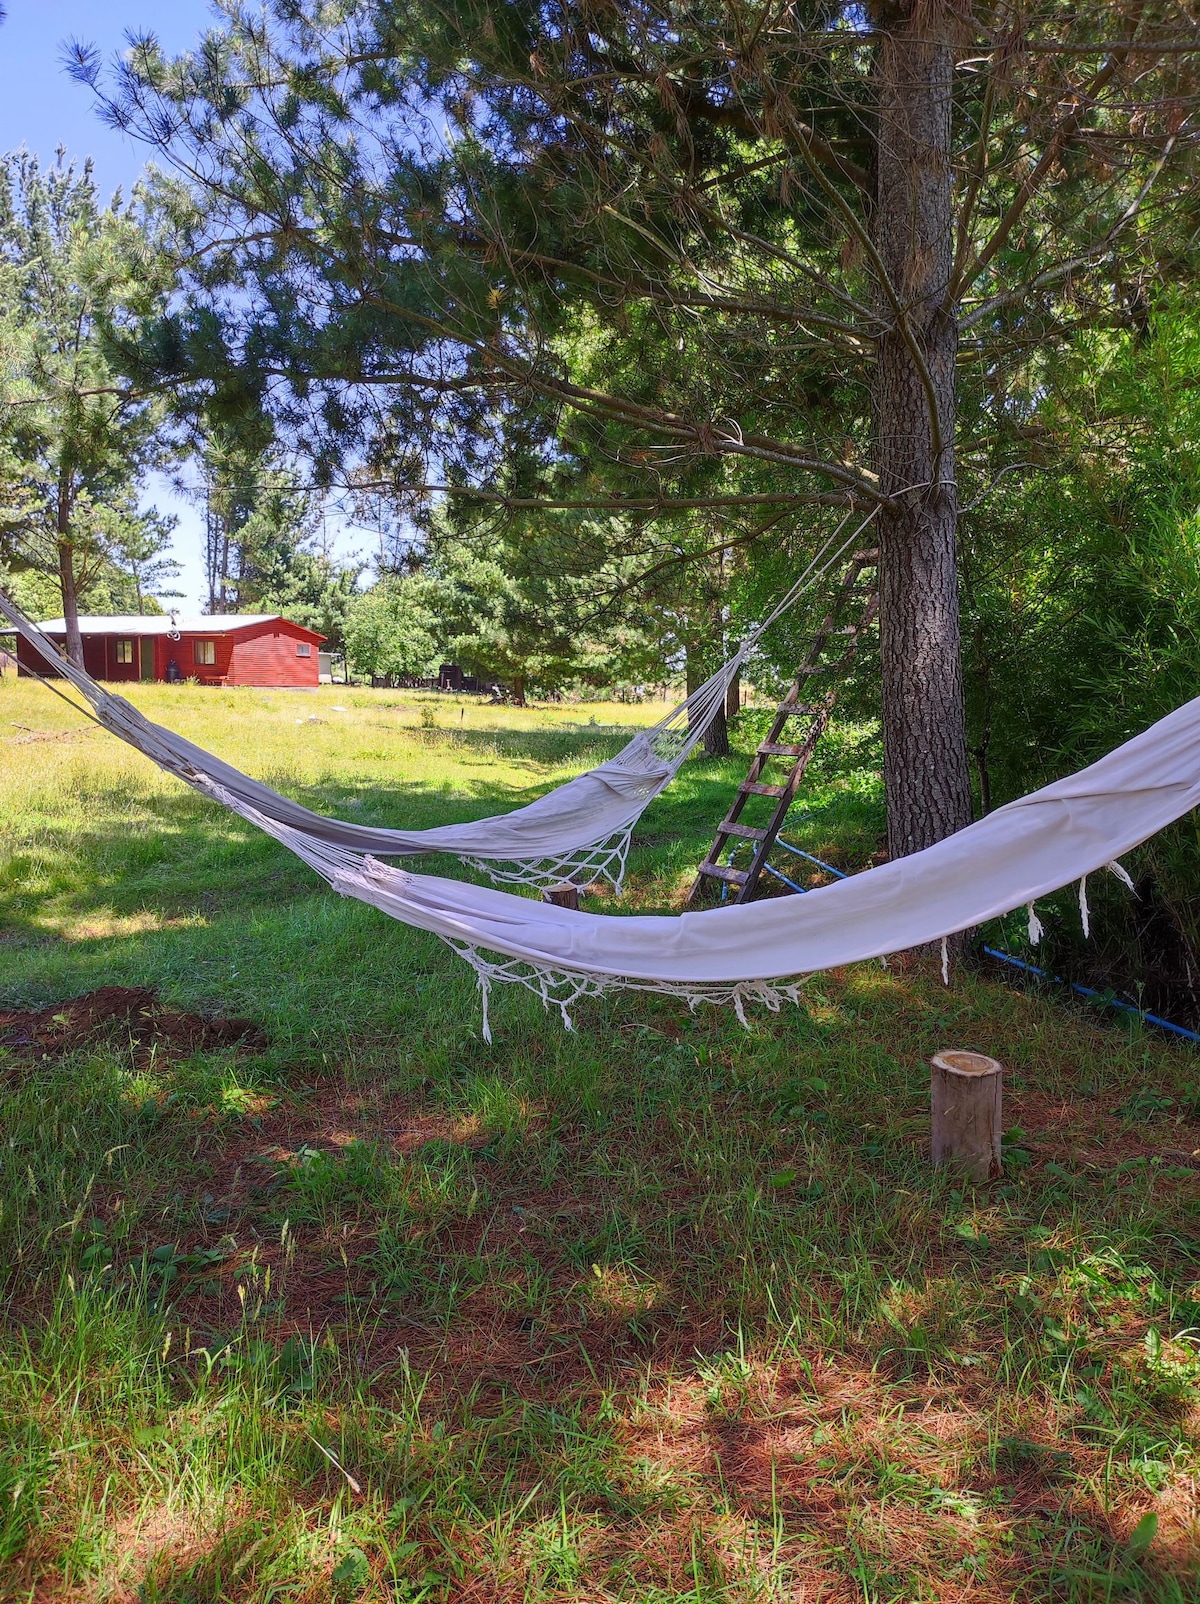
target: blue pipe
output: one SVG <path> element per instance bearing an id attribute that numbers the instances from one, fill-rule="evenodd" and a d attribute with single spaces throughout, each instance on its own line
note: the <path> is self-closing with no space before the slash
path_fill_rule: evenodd
<path id="1" fill-rule="evenodd" d="M 778 844 L 791 853 L 808 861 L 839 879 L 849 878 L 848 874 L 789 843 L 780 836 L 776 838 Z"/>
<path id="2" fill-rule="evenodd" d="M 776 837 L 776 843 L 791 853 L 813 864 L 840 879 L 849 878 L 846 873 L 785 841 L 782 837 Z M 763 870 L 782 882 L 796 893 L 805 894 L 810 888 L 801 886 L 768 863 L 763 863 Z M 750 843 L 738 841 L 730 848 L 729 859 L 731 864 L 739 848 Z M 721 900 L 726 900 L 727 888 L 723 882 Z"/>
<path id="3" fill-rule="evenodd" d="M 803 894 L 809 889 L 798 884 L 768 863 L 763 863 L 763 870 L 778 879 L 796 893 Z M 737 841 L 730 849 L 728 857 L 731 865 L 738 850 L 741 846 L 750 844 L 742 841 Z M 728 884 L 722 881 L 721 896 L 722 903 L 727 899 L 728 891 Z"/>
<path id="4" fill-rule="evenodd" d="M 982 950 L 986 955 L 1042 978 L 1048 978 L 1059 984 L 1069 984 L 1077 994 L 1091 998 L 1100 998 L 1104 994 L 1076 982 L 1064 983 L 1060 976 L 1052 976 L 1046 971 L 1000 950 L 985 946 Z M 1114 997 L 1105 999 L 1112 1006 L 1126 1012 L 1134 1014 L 1157 1027 L 1193 1042 L 1200 1042 L 1200 1033 L 1189 1030 Z M 792 854 L 808 861 L 839 879 L 849 878 L 848 874 L 789 843 L 779 836 L 776 843 Z M 799 885 L 768 864 L 764 864 L 765 870 L 797 892 L 803 894 L 809 889 Z M 741 842 L 731 848 L 730 857 L 731 861 Z M 722 886 L 722 901 L 726 894 L 726 886 Z"/>
<path id="5" fill-rule="evenodd" d="M 769 864 L 764 864 L 763 869 L 799 894 L 805 894 L 809 888 L 800 886 Z"/>
<path id="6" fill-rule="evenodd" d="M 1064 982 L 1062 978 L 1002 951 L 985 946 L 982 951 L 989 956 L 1042 978 L 1048 978 L 1058 984 L 1069 984 L 1072 990 L 1081 995 L 1091 998 L 1103 998 L 1103 993 L 1076 982 Z M 1113 997 L 1103 999 L 1111 1006 L 1136 1015 L 1158 1027 L 1194 1042 L 1200 1042 L 1199 1034 L 1138 1008 L 1134 1005 Z"/>

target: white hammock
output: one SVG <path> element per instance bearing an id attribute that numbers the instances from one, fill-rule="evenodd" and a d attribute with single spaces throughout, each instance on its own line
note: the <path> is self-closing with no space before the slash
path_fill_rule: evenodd
<path id="1" fill-rule="evenodd" d="M 468 823 L 415 830 L 379 828 L 324 817 L 283 796 L 173 732 L 149 720 L 123 698 L 105 690 L 74 664 L 61 657 L 54 644 L 0 592 L 0 612 L 52 667 L 85 697 L 102 725 L 192 786 L 200 775 L 259 816 L 329 844 L 359 852 L 391 856 L 438 852 L 455 854 L 498 881 L 546 888 L 569 881 L 582 885 L 607 877 L 620 890 L 633 827 L 651 801 L 668 786 L 723 704 L 729 686 L 768 628 L 850 550 L 875 515 L 876 508 L 844 539 L 847 514 L 785 596 L 714 675 L 653 726 L 637 733 L 617 755 L 514 812 Z"/>
<path id="2" fill-rule="evenodd" d="M 927 850 L 805 894 L 677 916 L 611 916 L 571 910 L 485 887 L 404 871 L 330 836 L 330 822 L 297 808 L 299 825 L 255 805 L 255 784 L 225 764 L 145 720 L 119 698 L 106 698 L 107 725 L 164 767 L 273 836 L 315 869 L 334 889 L 444 939 L 476 968 L 485 1002 L 493 981 L 521 983 L 557 1005 L 570 1025 L 569 1008 L 578 998 L 621 986 L 734 1004 L 741 1018 L 746 998 L 757 998 L 776 1009 L 783 997 L 795 998 L 797 978 L 818 970 L 937 942 L 951 936 L 1026 905 L 1036 939 L 1035 900 L 1077 880 L 1087 930 L 1086 876 L 1107 867 L 1129 883 L 1116 858 L 1200 804 L 1200 698 L 1190 702 L 1088 768 L 1008 805 Z M 86 693 L 106 694 L 66 662 L 62 671 Z M 399 832 L 379 832 L 393 852 Z M 358 839 L 374 833 L 340 824 Z M 0 608 L 16 623 L 20 617 L 0 599 Z M 422 851 L 437 832 L 422 832 Z"/>
<path id="3" fill-rule="evenodd" d="M 1025 906 L 1036 939 L 1035 900 L 1078 880 L 1084 925 L 1087 929 L 1086 876 L 1105 867 L 1130 884 L 1116 858 L 1200 804 L 1200 697 L 1082 771 L 1013 802 L 928 849 L 805 894 L 675 916 L 613 916 L 570 910 L 484 887 L 406 871 L 308 836 L 259 813 L 213 783 L 211 795 L 279 840 L 314 868 L 334 889 L 447 941 L 476 969 L 484 999 L 484 1032 L 488 1039 L 487 995 L 493 981 L 522 983 L 559 1007 L 569 1028 L 572 1003 L 614 987 L 654 990 L 697 1001 L 732 1002 L 742 1020 L 745 1000 L 758 998 L 772 1008 L 797 995 L 796 981 L 808 973 L 941 941 L 945 973 L 946 938 Z"/>

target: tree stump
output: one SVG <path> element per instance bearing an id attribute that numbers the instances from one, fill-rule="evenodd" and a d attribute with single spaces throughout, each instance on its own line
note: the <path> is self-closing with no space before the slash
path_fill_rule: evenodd
<path id="1" fill-rule="evenodd" d="M 983 1182 L 1001 1175 L 1002 1067 L 998 1061 L 980 1053 L 958 1049 L 939 1052 L 931 1061 L 931 1155 L 934 1166 L 951 1164 L 961 1169 L 972 1182 Z"/>
<path id="2" fill-rule="evenodd" d="M 543 891 L 543 900 L 554 905 L 575 910 L 579 910 L 579 890 L 577 886 L 569 882 Z"/>

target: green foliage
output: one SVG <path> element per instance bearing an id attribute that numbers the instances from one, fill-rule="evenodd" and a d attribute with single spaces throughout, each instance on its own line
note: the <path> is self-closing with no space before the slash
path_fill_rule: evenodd
<path id="1" fill-rule="evenodd" d="M 283 552 L 269 571 L 262 571 L 256 582 L 253 604 L 245 609 L 260 612 L 275 612 L 325 635 L 328 649 L 345 648 L 347 626 L 356 602 L 354 566 L 334 562 L 321 553 L 300 549 Z"/>
<path id="2" fill-rule="evenodd" d="M 545 487 L 610 492 L 615 506 L 634 485 L 668 504 L 737 470 L 740 489 L 777 490 L 780 510 L 817 489 L 869 488 L 859 463 L 870 444 L 864 391 L 880 330 L 890 326 L 870 236 L 874 77 L 898 14 L 879 6 L 850 26 L 838 7 L 806 2 L 780 33 L 741 13 L 681 12 L 669 28 L 637 8 L 574 4 L 555 22 L 528 0 L 504 8 L 367 0 L 338 33 L 317 24 L 314 6 L 282 6 L 260 21 L 230 12 L 212 36 L 203 62 L 167 59 L 150 38 L 126 57 L 112 86 L 86 51 L 76 68 L 138 132 L 204 172 L 193 186 L 163 182 L 162 204 L 197 243 L 221 244 L 192 257 L 194 298 L 147 346 L 171 375 L 236 400 L 254 398 L 336 457 L 367 451 L 399 487 L 437 463 L 472 488 L 495 468 L 500 499 Z M 1162 141 L 1186 71 L 1175 54 L 1115 64 L 1076 112 L 1087 133 L 1057 123 L 1112 27 L 1136 27 L 1127 5 L 1088 10 L 1055 2 L 1014 42 L 1001 18 L 973 12 L 959 46 L 977 52 L 952 86 L 955 162 L 974 176 L 955 196 L 960 271 L 952 289 L 970 323 L 971 359 L 1013 371 L 1089 314 L 1137 317 L 1153 275 L 1184 274 L 1191 212 L 1170 189 L 1194 158 L 1190 133 Z M 1118 170 L 1082 152 L 1102 131 L 1126 152 Z M 1145 246 L 1151 218 L 1179 249 L 1172 257 Z M 601 477 L 572 487 L 573 465 L 584 462 Z M 1039 51 L 1041 35 L 1070 42 L 1061 55 Z M 1047 160 L 1030 173 L 1027 151 L 1046 148 Z M 1114 285 L 1115 261 L 1138 279 Z"/>
<path id="3" fill-rule="evenodd" d="M 565 610 L 547 605 L 548 597 L 525 584 L 493 556 L 482 556 L 460 546 L 443 550 L 437 563 L 438 583 L 439 632 L 448 656 L 461 663 L 467 671 L 487 681 L 498 681 L 511 686 L 518 702 L 524 701 L 527 687 L 553 691 L 577 676 L 585 644 L 571 639 Z"/>
<path id="4" fill-rule="evenodd" d="M 381 678 L 420 677 L 435 672 L 439 658 L 437 639 L 437 592 L 427 580 L 411 576 L 387 576 L 349 602 L 343 631 L 349 667 L 358 674 Z"/>
<path id="5" fill-rule="evenodd" d="M 90 590 L 112 591 L 115 575 L 127 575 L 136 600 L 161 586 L 175 569 L 164 557 L 173 521 L 138 507 L 138 482 L 158 458 L 164 403 L 122 382 L 113 349 L 132 323 L 161 313 L 173 281 L 173 269 L 138 202 L 99 204 L 89 163 L 80 170 L 64 161 L 45 171 L 33 156 L 22 152 L 0 159 L 0 555 L 12 566 L 56 578 L 61 593 L 57 610 L 71 618 Z"/>
<path id="6" fill-rule="evenodd" d="M 158 595 L 150 594 L 139 586 L 133 575 L 110 564 L 99 564 L 82 598 L 90 612 L 129 615 L 138 614 L 161 615 L 165 609 L 158 596 L 168 599 L 176 593 L 164 586 L 158 586 Z M 31 618 L 47 619 L 62 615 L 61 587 L 57 577 L 32 567 L 0 568 L 0 585 Z"/>
<path id="7" fill-rule="evenodd" d="M 1048 372 L 1029 429 L 1046 461 L 1013 490 L 998 490 L 967 541 L 968 604 L 976 615 L 971 653 L 973 722 L 978 740 L 986 737 L 991 765 L 1003 796 L 1040 775 L 1085 763 L 1191 697 L 1200 669 L 1200 400 L 1200 316 L 1184 297 L 1164 300 L 1143 336 L 1083 336 Z"/>
<path id="8" fill-rule="evenodd" d="M 963 561 L 969 730 L 983 799 L 994 806 L 1094 760 L 1197 694 L 1200 674 L 1200 318 L 1190 294 L 1164 297 L 1140 334 L 1083 334 L 1053 362 L 1029 375 L 1030 394 L 1011 398 L 1030 465 L 1008 478 L 965 524 Z M 1107 875 L 1088 884 L 1096 910 L 1092 945 L 1081 945 L 1079 915 L 1066 898 L 1051 912 L 1046 962 L 1104 985 L 1108 977 L 1129 991 L 1148 986 L 1147 1001 L 1162 1011 L 1177 1010 L 1200 963 L 1200 853 L 1194 829 L 1182 822 L 1131 855 L 1128 866 L 1138 883 L 1137 903 Z"/>
<path id="9" fill-rule="evenodd" d="M 206 486 L 206 575 L 212 611 L 278 612 L 325 635 L 331 648 L 342 648 L 347 615 L 355 592 L 358 566 L 335 562 L 316 547 L 323 522 L 321 499 L 299 483 L 295 469 L 283 462 L 277 449 L 265 449 L 224 429 L 204 436 L 200 453 Z"/>

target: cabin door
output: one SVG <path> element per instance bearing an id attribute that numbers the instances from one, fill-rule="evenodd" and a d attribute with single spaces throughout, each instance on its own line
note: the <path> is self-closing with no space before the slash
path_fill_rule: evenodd
<path id="1" fill-rule="evenodd" d="M 155 643 L 153 637 L 142 637 L 140 641 L 140 677 L 143 681 L 155 679 Z"/>

